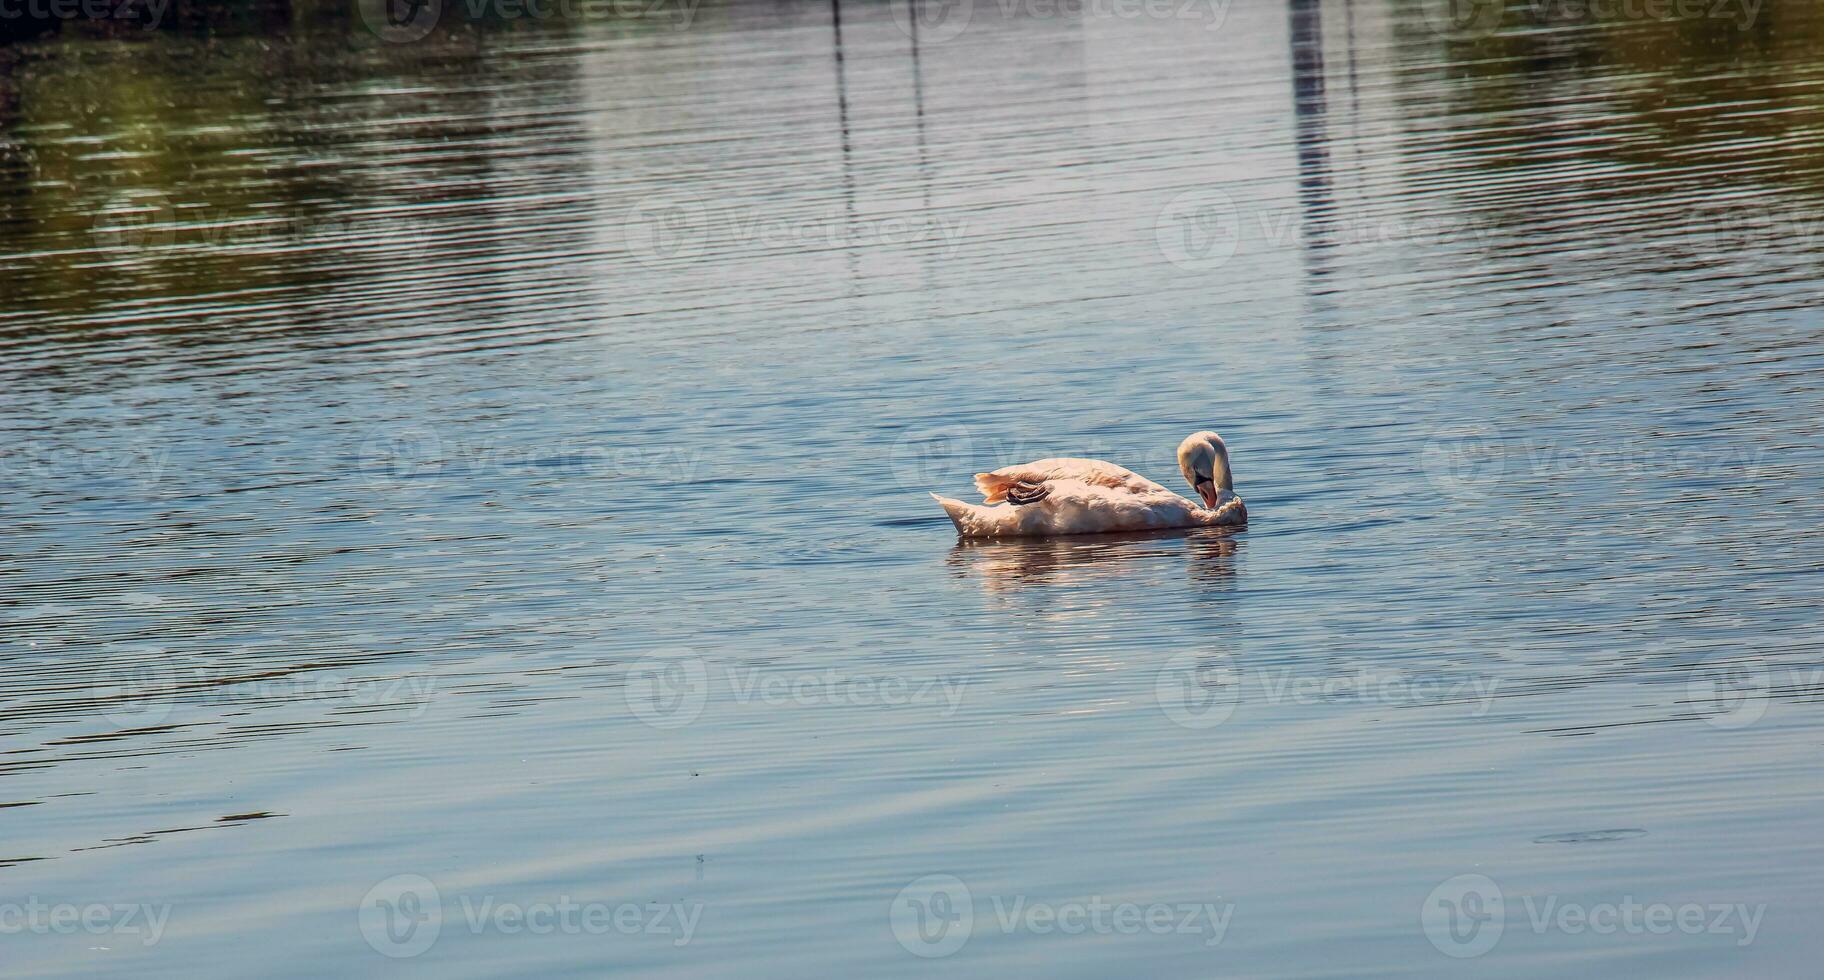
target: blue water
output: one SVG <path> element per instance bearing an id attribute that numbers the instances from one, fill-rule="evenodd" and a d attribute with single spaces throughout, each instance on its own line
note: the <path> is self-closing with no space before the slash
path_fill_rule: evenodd
<path id="1" fill-rule="evenodd" d="M 8 976 L 338 975 L 400 967 L 427 975 L 1437 975 L 1791 974 L 1817 962 L 1824 673 L 1817 626 L 1824 347 L 1824 17 L 1773 1 L 1752 22 L 1578 19 L 1549 4 L 1485 30 L 1421 4 L 1238 2 L 1161 14 L 976 2 L 962 27 L 881 4 L 702 6 L 681 23 L 654 16 L 463 27 L 392 45 L 346 19 L 303 17 L 281 32 L 46 38 L 0 55 L 0 639 L 0 946 Z M 1239 531 L 962 544 L 926 491 L 965 494 L 974 471 L 1046 455 L 1098 455 L 1175 485 L 1174 446 L 1202 427 L 1224 434 L 1253 523 Z"/>

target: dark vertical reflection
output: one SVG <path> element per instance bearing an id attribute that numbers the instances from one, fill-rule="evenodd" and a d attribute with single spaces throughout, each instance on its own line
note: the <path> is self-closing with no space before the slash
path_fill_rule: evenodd
<path id="1" fill-rule="evenodd" d="M 1330 217 L 1335 209 L 1325 129 L 1326 99 L 1320 0 L 1289 0 L 1291 59 L 1292 63 L 1299 195 L 1302 214 L 1302 239 L 1308 277 L 1316 279 L 1330 274 L 1322 253 L 1335 246 L 1330 234 Z"/>
<path id="2" fill-rule="evenodd" d="M 29 194 L 31 168 L 19 140 L 9 138 L 16 132 L 22 116 L 20 89 L 7 72 L 7 53 L 0 49 L 0 240 L 10 241 L 24 240 L 24 207 Z"/>
<path id="3" fill-rule="evenodd" d="M 831 0 L 831 16 L 836 89 L 838 107 L 843 193 L 847 218 L 852 232 L 857 218 L 856 210 L 845 64 L 843 50 L 840 0 Z M 844 253 L 852 292 L 857 289 L 858 269 L 853 248 L 845 248 Z"/>
<path id="4" fill-rule="evenodd" d="M 1360 110 L 1359 98 L 1360 94 L 1357 63 L 1358 57 L 1354 0 L 1343 0 L 1345 19 L 1345 42 L 1347 55 L 1350 105 L 1350 114 L 1352 123 L 1359 118 Z"/>
<path id="5" fill-rule="evenodd" d="M 928 209 L 930 205 L 931 173 L 926 130 L 923 75 L 920 57 L 919 18 L 915 10 L 908 15 L 910 43 L 910 54 L 915 113 L 915 138 L 918 150 L 920 177 L 923 204 Z"/>
<path id="6" fill-rule="evenodd" d="M 917 149 L 918 175 L 922 206 L 928 214 L 931 210 L 933 175 L 928 144 L 924 92 L 924 77 L 921 59 L 918 11 L 909 8 L 907 20 L 909 27 L 911 69 L 914 104 L 914 136 Z M 922 286 L 929 292 L 935 287 L 932 278 L 932 262 L 922 259 L 919 263 L 919 273 Z M 904 0 L 910 5 L 917 0 Z"/>

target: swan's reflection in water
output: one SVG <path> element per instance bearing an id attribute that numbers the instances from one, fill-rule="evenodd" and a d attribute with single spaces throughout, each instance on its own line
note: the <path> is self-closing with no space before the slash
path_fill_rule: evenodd
<path id="1" fill-rule="evenodd" d="M 946 561 L 958 575 L 978 576 L 988 591 L 1003 591 L 1031 585 L 1072 585 L 1158 570 L 1160 560 L 1183 560 L 1188 576 L 1194 584 L 1231 588 L 1236 574 L 1240 542 L 1234 529 L 1208 528 L 1135 533 L 1004 539 L 960 539 Z"/>

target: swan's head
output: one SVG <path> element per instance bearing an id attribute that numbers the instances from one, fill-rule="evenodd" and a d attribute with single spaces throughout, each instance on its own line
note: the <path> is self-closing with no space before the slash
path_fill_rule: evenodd
<path id="1" fill-rule="evenodd" d="M 1205 430 L 1187 437 L 1178 447 L 1177 454 L 1179 465 L 1186 480 L 1200 496 L 1207 508 L 1213 509 L 1218 506 L 1223 491 L 1233 492 L 1233 480 L 1225 443 L 1217 433 Z"/>

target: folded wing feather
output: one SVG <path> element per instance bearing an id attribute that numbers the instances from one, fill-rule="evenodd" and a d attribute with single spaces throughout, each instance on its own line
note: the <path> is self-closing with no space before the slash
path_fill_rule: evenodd
<path id="1" fill-rule="evenodd" d="M 1079 458 L 1049 458 L 1027 463 L 1007 466 L 988 473 L 975 474 L 975 483 L 988 505 L 1005 501 L 1008 490 L 1021 483 L 1036 484 L 1051 480 L 1066 479 L 1137 494 L 1168 492 L 1164 487 L 1125 468 L 1102 460 Z"/>

